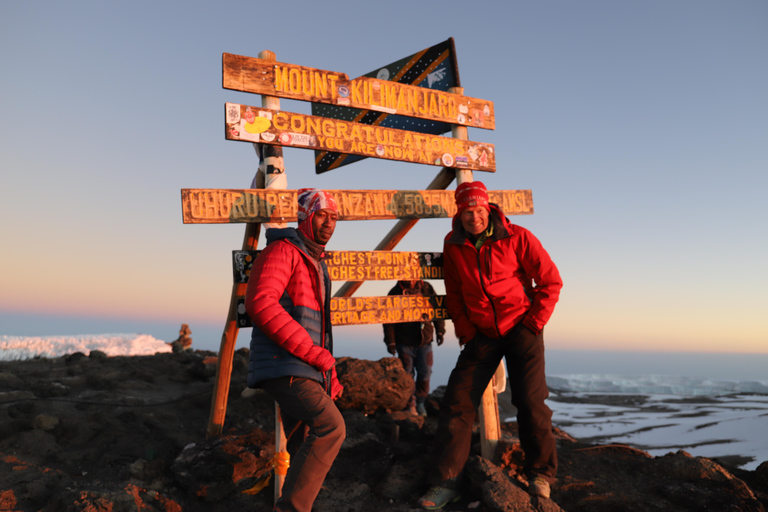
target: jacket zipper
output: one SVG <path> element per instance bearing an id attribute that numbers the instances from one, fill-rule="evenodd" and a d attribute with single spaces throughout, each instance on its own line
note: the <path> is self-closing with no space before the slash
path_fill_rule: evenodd
<path id="1" fill-rule="evenodd" d="M 473 246 L 475 250 L 477 256 L 478 272 L 480 283 L 484 294 L 488 299 L 490 303 L 493 312 L 494 322 L 494 326 L 498 336 L 500 340 L 501 338 L 500 329 L 498 325 L 498 317 L 496 311 L 495 306 L 492 299 L 488 294 L 485 285 L 483 277 L 482 267 L 480 254 L 480 250 L 478 250 Z M 490 251 L 489 247 L 486 251 Z"/>
<path id="2" fill-rule="evenodd" d="M 313 283 L 319 294 L 324 300 L 318 301 L 322 303 L 321 310 L 321 347 L 326 349 L 326 310 L 330 308 L 330 297 L 324 297 L 325 289 L 320 290 L 320 278 L 318 274 Z M 327 371 L 322 373 L 324 380 L 324 385 L 326 393 L 331 397 L 331 384 L 332 370 Z M 300 248 L 297 246 L 302 256 L 308 259 L 310 263 L 314 260 Z M 318 260 L 317 269 L 318 273 L 322 271 L 322 265 L 319 258 Z"/>

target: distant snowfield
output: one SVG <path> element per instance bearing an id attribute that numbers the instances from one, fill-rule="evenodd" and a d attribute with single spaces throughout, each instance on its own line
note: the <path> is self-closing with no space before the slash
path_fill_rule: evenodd
<path id="1" fill-rule="evenodd" d="M 732 456 L 751 458 L 739 465 L 744 470 L 755 470 L 761 462 L 768 461 L 768 443 L 764 434 L 768 429 L 768 394 L 741 394 L 710 396 L 692 396 L 643 394 L 646 400 L 634 401 L 629 399 L 627 405 L 611 405 L 602 400 L 606 395 L 577 392 L 553 393 L 547 403 L 553 411 L 553 424 L 563 429 L 570 435 L 585 442 L 601 444 L 622 443 L 644 450 L 655 457 L 683 449 L 692 455 L 713 458 Z M 569 396 L 578 396 L 578 401 L 562 401 Z M 618 393 L 621 397 L 630 395 Z"/>
<path id="2" fill-rule="evenodd" d="M 138 334 L 100 334 L 96 335 L 52 336 L 33 337 L 0 335 L 0 361 L 11 361 L 31 359 L 36 357 L 53 358 L 80 352 L 87 355 L 93 350 L 103 351 L 107 356 L 128 356 L 151 355 L 160 352 L 172 352 L 171 346 L 165 342 L 148 335 Z"/>

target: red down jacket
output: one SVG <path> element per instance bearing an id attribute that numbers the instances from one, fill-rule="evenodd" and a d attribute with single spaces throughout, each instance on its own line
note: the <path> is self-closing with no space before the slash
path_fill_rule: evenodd
<path id="1" fill-rule="evenodd" d="M 246 291 L 245 308 L 253 323 L 248 378 L 248 387 L 258 387 L 258 383 L 264 380 L 288 376 L 306 377 L 325 384 L 327 392 L 333 397 L 330 386 L 341 388 L 335 374 L 335 360 L 332 354 L 332 342 L 330 316 L 330 299 L 321 304 L 320 296 L 330 298 L 331 287 L 326 265 L 322 261 L 319 269 L 308 255 L 303 242 L 294 228 L 266 230 L 267 246 L 253 264 Z M 320 289 L 320 270 L 324 275 L 325 290 Z"/>
<path id="2" fill-rule="evenodd" d="M 453 218 L 453 229 L 444 239 L 444 271 L 447 309 L 455 327 L 456 334 L 462 345 L 472 339 L 478 331 L 494 339 L 502 338 L 520 321 L 534 332 L 539 334 L 550 317 L 559 298 L 562 282 L 558 269 L 539 241 L 528 229 L 510 223 L 496 204 L 491 204 L 490 220 L 493 224 L 493 234 L 478 251 L 466 235 L 458 215 Z"/>

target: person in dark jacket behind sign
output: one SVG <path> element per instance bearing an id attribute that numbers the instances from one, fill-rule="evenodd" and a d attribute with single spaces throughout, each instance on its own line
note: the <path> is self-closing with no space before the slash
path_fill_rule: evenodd
<path id="1" fill-rule="evenodd" d="M 483 393 L 502 359 L 506 359 L 513 405 L 518 409 L 517 418 L 529 493 L 547 498 L 557 470 L 557 457 L 550 410 L 545 403 L 548 393 L 545 376 L 543 330 L 559 298 L 562 282 L 559 271 L 537 238 L 528 230 L 509 222 L 497 205 L 490 203 L 485 186 L 480 182 L 460 183 L 455 192 L 457 212 L 453 219 L 453 230 L 445 237 L 443 257 L 447 308 L 463 349 L 450 376 L 440 413 L 428 478 L 432 487 L 419 501 L 419 505 L 431 511 L 459 498 L 460 479 L 470 452 L 472 428 Z"/>
<path id="2" fill-rule="evenodd" d="M 279 405 L 291 461 L 275 510 L 309 512 L 346 435 L 344 419 L 333 401 L 344 391 L 337 378 L 332 348 L 330 309 L 331 285 L 326 265 L 322 260 L 325 247 L 334 232 L 338 215 L 337 203 L 329 193 L 315 189 L 300 189 L 298 197 L 298 228 L 268 229 L 266 233 L 267 245 L 254 263 L 247 286 L 245 308 L 253 323 L 248 379 L 248 387 L 264 389 Z"/>
<path id="3" fill-rule="evenodd" d="M 433 360 L 432 342 L 435 335 L 438 347 L 443 343 L 445 328 L 445 320 L 436 318 L 430 321 L 425 313 L 420 321 L 389 324 L 383 324 L 384 339 L 388 352 L 393 355 L 397 354 L 401 361 L 406 372 L 414 378 L 415 389 L 407 408 L 414 415 L 428 416 L 424 403 L 429 394 Z M 436 296 L 433 286 L 423 280 L 403 280 L 390 290 L 388 295 Z"/>

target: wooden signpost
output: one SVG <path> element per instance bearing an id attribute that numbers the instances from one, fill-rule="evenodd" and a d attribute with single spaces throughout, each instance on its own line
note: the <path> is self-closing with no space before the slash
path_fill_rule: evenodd
<path id="1" fill-rule="evenodd" d="M 327 251 L 325 261 L 332 281 L 402 280 L 423 279 L 443 279 L 442 253 L 374 251 Z M 232 250 L 233 270 L 233 278 L 235 283 L 247 283 L 253 262 L 261 251 Z"/>
<path id="2" fill-rule="evenodd" d="M 316 150 L 327 150 L 368 157 L 424 164 L 468 169 L 491 172 L 495 171 L 494 145 L 396 129 L 282 111 L 277 111 L 234 103 L 227 103 L 225 108 L 226 114 L 226 138 L 230 140 L 257 142 Z"/>
<path id="3" fill-rule="evenodd" d="M 197 224 L 259 222 L 295 222 L 297 218 L 297 190 L 251 189 L 181 189 L 181 198 L 184 223 Z M 456 211 L 453 191 L 440 190 L 328 190 L 335 198 L 339 207 L 339 220 L 366 220 L 452 218 Z M 497 203 L 509 215 L 529 215 L 533 213 L 531 190 L 488 191 L 491 202 Z"/>
<path id="4" fill-rule="evenodd" d="M 397 296 L 383 296 L 343 298 L 333 297 L 330 302 L 332 326 L 417 322 L 424 318 L 445 320 L 450 318 L 446 309 L 445 296 L 439 296 L 434 297 L 408 296 L 405 300 Z M 238 323 L 240 328 L 245 328 L 253 326 L 245 311 L 244 298 L 238 302 Z"/>
<path id="5" fill-rule="evenodd" d="M 223 87 L 228 89 L 298 100 L 371 110 L 460 125 L 489 129 L 495 129 L 495 119 L 492 102 L 468 97 L 443 91 L 366 77 L 350 80 L 346 74 L 225 53 L 223 57 Z"/>
<path id="6" fill-rule="evenodd" d="M 396 225 L 374 251 L 338 251 L 329 253 L 328 268 L 332 280 L 346 282 L 331 300 L 332 323 L 338 325 L 409 322 L 427 318 L 448 318 L 444 297 L 350 297 L 360 283 L 367 280 L 442 279 L 442 254 L 390 251 L 420 218 L 452 218 L 456 210 L 452 191 L 444 190 L 456 178 L 460 183 L 472 180 L 472 170 L 495 172 L 495 147 L 491 144 L 468 141 L 466 126 L 495 129 L 493 102 L 464 96 L 462 87 L 440 90 L 423 87 L 423 76 L 412 76 L 404 83 L 366 76 L 352 80 L 342 73 L 277 62 L 273 52 L 263 51 L 259 59 L 229 54 L 223 54 L 223 88 L 262 94 L 262 107 L 230 103 L 225 104 L 226 139 L 269 145 L 273 148 L 292 147 L 317 150 L 318 154 L 336 153 L 441 166 L 441 171 L 425 190 L 330 190 L 339 205 L 339 220 L 399 219 Z M 227 323 L 222 341 L 207 436 L 211 437 L 222 434 L 233 355 L 238 329 L 250 321 L 242 315 L 248 272 L 256 255 L 261 223 L 280 224 L 297 220 L 297 190 L 286 190 L 282 153 L 272 148 L 269 154 L 275 165 L 264 165 L 269 169 L 279 169 L 278 176 L 257 176 L 251 189 L 181 189 L 184 224 L 247 223 L 242 250 L 233 252 L 234 282 Z M 362 113 L 350 120 L 280 111 L 279 98 L 283 97 L 343 108 L 361 109 Z M 531 190 L 488 191 L 491 201 L 499 204 L 508 215 L 533 214 Z M 403 126 L 401 116 L 452 126 L 452 137 L 439 136 L 447 130 L 424 132 L 386 127 L 380 122 L 388 117 L 389 126 Z M 497 414 L 482 418 L 489 406 L 485 403 L 480 412 L 485 431 L 483 453 L 487 458 L 500 434 Z M 444 76 L 446 71 L 435 71 L 435 67 L 453 52 L 441 48 L 448 42 L 452 51 L 453 43 L 452 38 L 413 57 L 401 70 L 409 74 L 424 53 L 439 48 L 427 70 Z M 281 425 L 276 423 L 276 452 L 284 452 Z M 279 497 L 285 467 L 276 473 L 275 498 Z M 335 160 L 318 173 L 344 164 Z M 381 114 L 372 123 L 365 111 Z M 486 394 L 497 408 L 491 385 Z M 458 86 L 458 69 L 452 56 L 456 81 Z"/>

